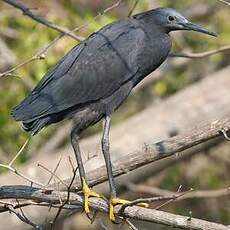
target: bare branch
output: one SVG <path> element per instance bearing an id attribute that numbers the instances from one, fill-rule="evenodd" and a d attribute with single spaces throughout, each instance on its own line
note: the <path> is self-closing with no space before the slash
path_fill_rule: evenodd
<path id="1" fill-rule="evenodd" d="M 150 204 L 156 202 L 163 201 L 167 201 L 171 200 L 171 201 L 175 200 L 181 196 L 185 195 L 183 194 L 185 193 L 177 194 L 175 193 L 169 196 L 163 196 L 148 198 L 139 198 L 133 201 L 131 201 L 121 205 L 119 212 L 119 213 L 122 217 L 122 213 L 123 214 L 125 209 L 128 207 L 135 206 L 135 205 L 142 206 L 146 206 L 143 204 L 147 203 Z"/>
<path id="2" fill-rule="evenodd" d="M 185 134 L 159 142 L 155 144 L 145 144 L 143 148 L 140 150 L 125 156 L 125 160 L 123 159 L 114 162 L 114 175 L 117 176 L 123 174 L 147 164 L 164 158 L 170 156 L 215 137 L 222 135 L 224 135 L 219 131 L 223 129 L 227 132 L 230 131 L 230 119 L 224 119 L 220 120 L 216 120 L 210 124 L 203 125 Z M 38 203 L 49 203 L 53 208 L 55 204 L 59 209 L 58 214 L 62 208 L 66 208 L 70 207 L 82 205 L 82 197 L 75 192 L 78 190 L 72 188 L 80 185 L 79 180 L 75 179 L 76 169 L 74 175 L 71 179 L 67 192 L 63 192 L 59 190 L 51 189 L 41 189 L 30 186 L 4 186 L 0 187 L 0 199 L 24 199 L 31 200 Z M 168 213 L 133 206 L 131 207 L 126 207 L 124 211 L 125 217 L 173 226 L 186 229 L 228 229 L 226 226 L 208 222 L 201 220 L 175 215 Z M 88 173 L 88 181 L 91 186 L 104 182 L 107 178 L 105 167 L 102 167 L 95 170 Z M 96 210 L 106 212 L 108 211 L 108 203 L 102 199 L 91 198 L 90 201 L 90 207 Z M 121 206 L 115 207 L 115 211 L 118 215 Z M 57 187 L 57 184 L 53 184 L 52 188 Z M 152 198 L 155 201 L 162 198 Z M 175 193 L 172 198 L 171 200 L 175 199 Z M 74 194 L 70 191 L 74 189 Z M 4 211 L 3 207 L 0 211 Z M 69 182 L 68 179 L 65 183 Z"/>
<path id="3" fill-rule="evenodd" d="M 98 222 L 100 226 L 100 230 L 108 230 L 107 226 L 105 225 L 101 219 L 100 218 Z"/>
<path id="4" fill-rule="evenodd" d="M 130 229 L 133 230 L 138 230 L 138 229 L 131 221 L 127 219 L 126 222 Z"/>
<path id="5" fill-rule="evenodd" d="M 23 151 L 27 145 L 30 139 L 29 137 L 15 156 L 10 162 L 10 163 L 7 165 L 12 166 L 12 163 L 13 165 L 16 160 L 20 155 Z"/>
<path id="6" fill-rule="evenodd" d="M 221 2 L 229 6 L 230 6 L 230 2 L 228 2 L 224 0 L 218 0 Z"/>
<path id="7" fill-rule="evenodd" d="M 219 136 L 224 135 L 219 131 L 224 129 L 226 132 L 230 131 L 230 119 L 226 118 L 221 120 L 216 120 L 211 123 L 206 124 L 199 126 L 187 133 L 179 135 L 157 143 L 153 144 L 152 143 L 146 144 L 139 150 L 125 155 L 113 163 L 114 168 L 113 173 L 115 177 L 129 172 L 140 167 L 167 157 L 175 155 L 178 153 L 204 142 Z M 100 167 L 87 173 L 88 181 L 89 185 L 92 186 L 99 184 L 107 180 L 107 176 L 105 166 Z M 80 188 L 80 181 L 77 177 L 73 185 L 74 191 L 77 187 Z M 65 183 L 69 183 L 70 179 L 65 181 Z M 60 189 L 67 189 L 64 187 L 60 187 Z M 54 188 L 52 184 L 50 188 Z"/>
<path id="8" fill-rule="evenodd" d="M 230 196 L 230 188 L 226 188 L 226 189 L 213 190 L 212 192 L 211 190 L 195 191 L 193 190 L 192 192 L 188 193 L 181 197 L 177 198 L 177 202 L 179 200 L 191 199 L 196 198 L 216 198 L 226 196 Z M 165 196 L 169 196 L 175 194 L 175 193 L 170 191 L 153 187 L 141 185 L 128 184 L 128 189 L 133 192 L 150 194 L 152 195 Z"/>
<path id="9" fill-rule="evenodd" d="M 11 73 L 22 67 L 36 60 L 40 60 L 45 59 L 45 53 L 59 41 L 59 40 L 70 33 L 67 32 L 63 32 L 52 41 L 48 44 L 42 48 L 30 58 L 27 60 L 4 72 L 2 73 L 0 73 L 0 77 L 9 76 L 15 76 L 15 75 Z M 80 30 L 88 26 L 91 22 L 95 20 L 99 17 L 102 16 L 107 13 L 111 10 L 119 6 L 122 0 L 120 0 L 116 2 L 116 3 L 109 7 L 105 9 L 102 13 L 98 13 L 91 21 L 84 24 L 78 27 L 77 27 L 70 31 L 72 33 Z M 19 4 L 20 6 L 25 7 L 24 5 L 13 0 L 3 0 L 6 2 L 10 4 L 9 2 L 16 3 L 14 4 Z M 85 39 L 86 38 L 80 37 L 78 37 L 82 39 L 76 39 L 80 41 L 81 41 Z M 28 10 L 31 12 L 29 9 Z"/>
<path id="10" fill-rule="evenodd" d="M 36 181 L 19 172 L 18 171 L 16 168 L 12 167 L 12 166 L 17 158 L 18 158 L 23 151 L 26 146 L 28 143 L 30 138 L 29 137 L 20 149 L 15 156 L 9 163 L 10 164 L 0 164 L 0 167 L 7 169 L 14 173 L 18 176 L 31 183 L 31 185 L 34 184 L 38 185 L 39 187 L 42 186 L 43 186 L 43 184 Z"/>
<path id="11" fill-rule="evenodd" d="M 101 15 L 103 15 L 112 10 L 113 9 L 118 7 L 122 1 L 123 0 L 118 0 L 118 1 L 111 6 L 110 6 L 104 10 L 103 11 Z"/>
<path id="12" fill-rule="evenodd" d="M 128 14 L 128 17 L 130 17 L 133 13 L 138 4 L 140 0 L 136 0 L 133 5 L 131 9 Z"/>
<path id="13" fill-rule="evenodd" d="M 16 8 L 20 9 L 23 13 L 23 14 L 28 16 L 39 23 L 44 25 L 55 30 L 59 32 L 67 35 L 79 41 L 85 40 L 84 39 L 84 38 L 80 36 L 77 35 L 68 29 L 60 26 L 56 25 L 53 23 L 49 21 L 48 21 L 40 16 L 38 16 L 32 13 L 31 9 L 19 2 L 15 0 L 2 0 L 6 3 Z"/>
<path id="14" fill-rule="evenodd" d="M 44 186 L 43 184 L 32 179 L 28 177 L 17 171 L 18 170 L 13 167 L 8 165 L 0 164 L 0 167 L 7 169 L 14 173 L 18 176 L 31 183 L 31 184 L 35 184 L 39 186 Z"/>
<path id="15" fill-rule="evenodd" d="M 20 213 L 16 211 L 15 210 L 14 208 L 9 205 L 8 207 L 7 205 L 7 207 L 9 211 L 9 212 L 13 213 L 22 221 L 27 224 L 31 226 L 35 229 L 43 230 L 44 228 L 45 227 L 41 225 L 37 225 L 32 222 L 32 221 L 27 218 L 23 211 L 21 207 L 20 208 L 21 213 Z"/>
<path id="16" fill-rule="evenodd" d="M 2 73 L 0 73 L 0 77 L 7 76 L 13 76 L 10 74 L 23 66 L 28 64 L 36 60 L 40 60 L 44 59 L 44 56 L 40 56 L 34 55 L 34 56 L 27 60 L 17 65 L 11 69 Z"/>
<path id="17" fill-rule="evenodd" d="M 226 45 L 226 46 L 221 47 L 217 49 L 205 52 L 197 53 L 172 53 L 171 52 L 170 57 L 180 57 L 185 58 L 198 59 L 207 57 L 217 54 L 225 52 L 230 51 L 230 45 Z"/>
<path id="18" fill-rule="evenodd" d="M 230 141 L 230 138 L 227 133 L 223 128 L 221 131 L 220 129 L 221 134 L 222 132 L 224 136 L 227 141 Z"/>
<path id="19" fill-rule="evenodd" d="M 56 167 L 55 168 L 54 172 L 49 169 L 43 165 L 39 163 L 38 164 L 37 166 L 43 169 L 51 174 L 51 176 L 47 183 L 45 187 L 47 187 L 50 183 L 50 182 L 54 177 L 61 183 L 67 187 L 69 186 L 57 175 L 56 175 L 55 171 L 56 173 L 57 168 L 60 163 L 61 157 Z"/>
<path id="20" fill-rule="evenodd" d="M 72 186 L 76 177 L 77 171 L 78 171 L 78 167 L 74 168 L 74 166 L 72 162 L 71 157 L 69 157 L 69 162 L 72 169 L 73 176 L 71 180 L 69 185 L 67 187 L 67 198 L 65 202 L 63 202 L 58 211 L 53 221 L 52 228 L 56 227 L 55 226 L 55 224 L 61 212 L 69 202 L 71 189 Z M 95 154 L 91 156 L 89 154 L 85 162 L 83 163 L 85 164 L 95 157 L 97 156 Z"/>
<path id="21" fill-rule="evenodd" d="M 45 53 L 52 47 L 62 38 L 67 34 L 62 33 L 64 34 L 62 34 L 58 36 L 52 41 L 40 49 L 30 58 L 23 62 L 8 70 L 2 73 L 0 73 L 0 77 L 9 76 L 15 76 L 11 73 L 26 65 L 32 62 L 37 60 L 41 60 L 45 59 Z M 78 27 L 73 30 L 74 31 L 75 31 L 79 29 L 81 27 Z"/>
<path id="22" fill-rule="evenodd" d="M 210 222 L 186 216 L 177 215 L 161 211 L 134 206 L 132 207 L 127 207 L 124 212 L 125 217 L 145 221 L 171 226 L 183 229 L 198 230 L 196 229 L 211 230 L 229 230 L 228 226 L 223 225 Z M 54 191 L 50 191 L 47 193 L 39 189 L 27 186 L 2 186 L 0 189 L 0 199 L 15 198 L 24 198 L 36 201 L 37 202 L 45 202 L 53 204 L 60 204 L 59 198 L 60 196 L 63 202 L 67 199 L 68 194 L 65 192 Z M 104 200 L 100 198 L 90 198 L 90 207 L 96 210 L 104 212 L 108 212 L 108 203 Z M 75 193 L 70 193 L 69 204 L 74 205 L 83 205 L 83 200 L 81 196 Z M 115 206 L 115 213 L 118 214 L 121 205 Z"/>
<path id="23" fill-rule="evenodd" d="M 51 174 L 51 176 L 47 183 L 48 186 L 55 175 L 56 177 L 56 173 L 58 169 L 58 168 L 60 165 L 62 158 L 62 154 L 56 166 L 55 167 L 55 168 Z"/>
<path id="24" fill-rule="evenodd" d="M 73 169 L 73 176 L 71 181 L 68 187 L 67 188 L 67 198 L 65 202 L 63 202 L 63 203 L 60 207 L 53 221 L 53 223 L 52 227 L 54 227 L 57 220 L 62 210 L 65 206 L 65 205 L 69 203 L 70 195 L 70 190 L 75 179 L 77 171 L 78 171 L 78 168 L 74 168 L 76 169 Z"/>

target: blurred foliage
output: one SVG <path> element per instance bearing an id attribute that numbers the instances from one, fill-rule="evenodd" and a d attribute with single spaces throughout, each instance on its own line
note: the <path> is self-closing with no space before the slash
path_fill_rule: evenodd
<path id="1" fill-rule="evenodd" d="M 45 60 L 37 60 L 17 70 L 15 74 L 20 77 L 5 77 L 1 79 L 0 90 L 1 103 L 0 106 L 0 162 L 9 160 L 20 148 L 28 137 L 26 133 L 21 131 L 20 125 L 15 122 L 10 116 L 10 112 L 11 108 L 21 101 L 54 63 L 68 51 L 72 47 L 78 43 L 73 39 L 66 36 L 60 40 L 47 52 Z M 230 40 L 230 17 L 229 10 L 216 0 L 199 0 L 194 1 L 180 0 L 165 0 L 155 1 L 141 0 L 134 12 L 139 12 L 159 5 L 172 7 L 180 10 L 190 15 L 195 11 L 193 20 L 205 25 L 217 31 L 220 35 L 218 39 L 213 39 L 200 34 L 190 33 L 178 33 L 174 34 L 174 50 L 179 51 L 184 50 L 200 52 L 216 48 L 221 45 L 229 44 Z M 40 15 L 57 24 L 71 29 L 90 23 L 77 33 L 86 37 L 103 26 L 117 19 L 127 16 L 134 2 L 133 0 L 123 1 L 119 7 L 104 15 L 94 20 L 95 16 L 116 1 L 100 0 L 91 1 L 89 0 L 62 0 L 58 1 L 52 0 L 48 1 L 36 0 L 24 0 L 23 2 L 32 8 L 35 14 Z M 115 123 L 128 117 L 143 109 L 152 101 L 158 97 L 165 97 L 170 95 L 198 80 L 221 67 L 230 63 L 225 59 L 229 56 L 225 54 L 220 54 L 203 60 L 192 61 L 188 68 L 177 68 L 167 73 L 164 78 L 157 81 L 156 84 L 145 87 L 137 93 L 133 94 L 116 114 L 113 121 Z M 16 62 L 19 63 L 33 56 L 36 52 L 49 43 L 58 36 L 57 32 L 43 26 L 39 24 L 27 17 L 22 15 L 20 11 L 13 8 L 1 2 L 0 7 L 1 12 L 0 19 L 1 30 L 0 37 L 13 52 L 16 57 Z M 162 181 L 161 186 L 168 189 L 174 189 L 182 173 L 180 167 L 176 166 L 169 169 L 167 175 Z M 218 176 L 219 170 L 215 167 L 205 169 L 201 174 L 205 177 L 206 185 L 211 188 L 215 188 L 222 185 Z M 58 126 L 52 126 L 52 128 L 45 130 L 39 135 L 33 138 L 32 143 L 38 147 L 56 130 Z M 30 148 L 26 148 L 22 156 L 17 163 L 19 164 L 27 160 L 30 156 Z M 99 130 L 100 125 L 96 125 L 83 134 L 85 135 L 93 134 Z M 207 12 L 212 11 L 204 15 L 195 12 L 206 7 Z M 195 184 L 200 184 L 199 178 L 191 182 Z M 14 36 L 7 36 L 9 31 L 14 32 Z M 228 215 L 223 211 L 223 216 Z M 211 8 L 215 8 L 214 12 Z"/>

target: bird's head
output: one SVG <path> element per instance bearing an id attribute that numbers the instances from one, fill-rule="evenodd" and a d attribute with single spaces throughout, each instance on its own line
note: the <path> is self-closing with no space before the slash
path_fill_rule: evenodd
<path id="1" fill-rule="evenodd" d="M 170 31 L 185 30 L 194 31 L 210 35 L 215 37 L 218 35 L 214 32 L 212 32 L 198 25 L 191 22 L 187 19 L 181 14 L 175 10 L 170 8 L 157 8 L 147 12 L 146 16 L 148 15 L 153 19 L 153 23 L 158 26 L 159 26 L 164 29 L 167 33 L 172 32 Z M 144 16 L 144 15 L 145 14 L 141 15 Z"/>

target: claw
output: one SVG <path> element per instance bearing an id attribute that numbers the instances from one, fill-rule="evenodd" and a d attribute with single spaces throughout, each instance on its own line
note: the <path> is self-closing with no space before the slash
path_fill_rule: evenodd
<path id="1" fill-rule="evenodd" d="M 149 208 L 149 204 L 147 203 L 143 203 L 145 202 L 142 203 L 138 203 L 137 205 L 144 208 Z"/>
<path id="2" fill-rule="evenodd" d="M 84 212 L 87 214 L 90 212 L 89 207 L 89 197 L 98 197 L 96 198 L 102 197 L 99 194 L 91 190 L 88 186 L 84 178 L 82 180 L 82 190 L 84 198 L 83 201 Z"/>
<path id="3" fill-rule="evenodd" d="M 120 205 L 130 203 L 130 201 L 123 199 L 116 198 L 112 198 L 110 199 L 109 208 L 109 217 L 112 222 L 115 222 L 116 218 L 114 212 L 114 206 L 119 205 L 117 204 L 122 204 Z M 139 203 L 136 205 L 146 208 L 150 207 L 149 206 L 149 204 L 145 203 Z"/>
<path id="4" fill-rule="evenodd" d="M 118 204 L 124 204 L 129 202 L 128 200 L 116 198 L 112 198 L 110 199 L 109 208 L 109 217 L 112 222 L 115 222 L 116 219 L 114 213 L 114 206 Z"/>

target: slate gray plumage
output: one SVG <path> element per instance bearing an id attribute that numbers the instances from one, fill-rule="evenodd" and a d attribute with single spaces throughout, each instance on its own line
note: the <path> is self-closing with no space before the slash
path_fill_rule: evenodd
<path id="1" fill-rule="evenodd" d="M 102 149 L 105 157 L 112 197 L 116 197 L 109 153 L 109 145 L 108 138 L 110 122 L 110 116 L 128 96 L 134 86 L 163 63 L 169 54 L 171 47 L 171 41 L 169 32 L 176 30 L 193 30 L 215 36 L 215 33 L 210 32 L 197 25 L 191 23 L 175 10 L 167 8 L 160 8 L 141 13 L 110 24 L 104 27 L 91 35 L 67 53 L 55 66 L 51 68 L 30 94 L 17 106 L 12 111 L 12 116 L 18 121 L 22 121 L 23 126 L 26 131 L 31 131 L 34 135 L 44 127 L 62 120 L 66 118 L 75 118 L 75 125 L 71 134 L 72 143 L 78 161 L 81 178 L 85 178 L 84 168 L 83 168 L 78 144 L 78 140 L 80 132 L 101 119 L 106 118 L 102 143 Z"/>

